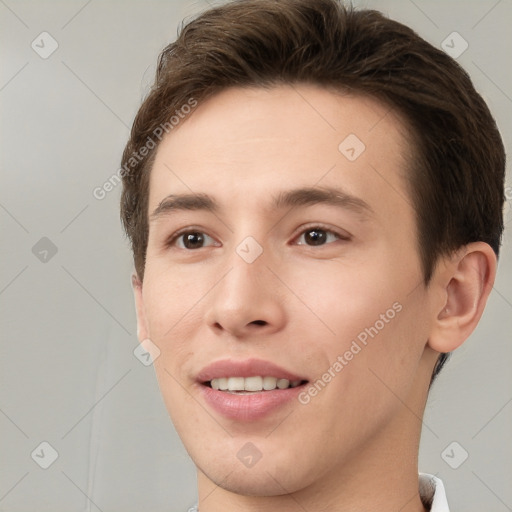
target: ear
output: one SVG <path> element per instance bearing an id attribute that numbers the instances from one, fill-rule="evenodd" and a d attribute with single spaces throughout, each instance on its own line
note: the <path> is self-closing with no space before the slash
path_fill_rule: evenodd
<path id="1" fill-rule="evenodd" d="M 457 348 L 466 340 L 476 327 L 482 315 L 488 297 L 492 289 L 496 273 L 497 258 L 492 248 L 484 242 L 474 242 L 466 246 L 460 251 L 446 259 L 436 270 L 431 284 L 439 290 L 441 299 L 436 305 L 434 324 L 428 343 L 431 348 L 441 353 L 447 353 Z"/>
<path id="2" fill-rule="evenodd" d="M 144 341 L 145 339 L 149 338 L 149 333 L 146 316 L 143 298 L 142 287 L 142 282 L 135 272 L 132 276 L 132 286 L 134 294 L 137 322 L 137 336 L 140 342 Z"/>

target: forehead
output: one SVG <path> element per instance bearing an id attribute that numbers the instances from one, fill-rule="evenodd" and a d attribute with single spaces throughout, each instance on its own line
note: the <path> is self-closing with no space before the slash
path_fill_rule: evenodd
<path id="1" fill-rule="evenodd" d="M 201 193 L 215 197 L 221 206 L 225 203 L 234 204 L 237 197 L 244 197 L 240 207 L 266 203 L 280 193 L 292 188 L 321 186 L 342 188 L 347 194 L 365 199 L 372 207 L 386 199 L 393 204 L 407 201 L 404 175 L 409 149 L 402 120 L 391 108 L 371 98 L 334 92 L 312 85 L 290 85 L 271 88 L 233 88 L 225 90 L 202 103 L 163 139 L 158 149 L 151 174 L 149 208 L 151 213 L 168 194 Z"/>

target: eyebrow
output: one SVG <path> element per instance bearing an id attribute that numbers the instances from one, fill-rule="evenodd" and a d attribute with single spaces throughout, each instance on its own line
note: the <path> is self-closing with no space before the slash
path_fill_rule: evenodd
<path id="1" fill-rule="evenodd" d="M 292 209 L 319 204 L 331 205 L 354 212 L 363 219 L 374 214 L 373 208 L 363 200 L 340 189 L 329 187 L 304 187 L 290 190 L 282 191 L 272 198 L 270 204 L 271 208 L 278 210 L 287 208 Z M 151 214 L 150 220 L 154 221 L 173 212 L 190 210 L 197 211 L 206 211 L 216 214 L 221 210 L 219 203 L 212 197 L 203 193 L 189 193 L 187 194 L 172 194 L 165 197 Z"/>

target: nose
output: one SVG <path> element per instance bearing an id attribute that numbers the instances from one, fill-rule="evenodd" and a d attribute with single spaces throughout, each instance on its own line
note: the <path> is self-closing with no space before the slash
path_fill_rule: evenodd
<path id="1" fill-rule="evenodd" d="M 228 271 L 211 292 L 205 318 L 207 325 L 219 335 L 228 334 L 239 339 L 261 335 L 269 335 L 282 329 L 286 320 L 283 291 L 273 272 L 269 270 L 264 254 L 251 263 L 245 261 L 235 253 L 229 261 Z"/>

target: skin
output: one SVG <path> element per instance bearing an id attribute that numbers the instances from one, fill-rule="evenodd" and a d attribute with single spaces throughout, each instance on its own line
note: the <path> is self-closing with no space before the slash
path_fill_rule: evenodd
<path id="1" fill-rule="evenodd" d="M 133 277 L 140 341 L 150 339 L 161 352 L 154 365 L 163 398 L 180 437 L 198 469 L 199 510 L 205 512 L 232 510 L 263 511 L 424 511 L 418 494 L 417 457 L 423 415 L 431 373 L 439 353 L 454 350 L 469 336 L 479 320 L 495 277 L 496 259 L 490 247 L 478 241 L 440 259 L 429 286 L 425 286 L 418 252 L 415 217 L 404 178 L 409 148 L 402 119 L 374 99 L 337 94 L 311 84 L 271 88 L 228 89 L 204 102 L 160 143 L 150 180 L 149 215 L 168 194 L 199 192 L 213 196 L 221 205 L 220 212 L 176 211 L 151 220 L 144 280 Z M 295 400 L 259 421 L 244 423 L 224 418 L 205 403 L 194 377 L 212 361 L 228 358 L 243 359 L 254 357 L 273 362 L 312 381 L 321 377 L 364 329 L 374 325 L 397 302 L 402 308 L 306 406 Z M 347 208 L 321 204 L 274 210 L 269 201 L 276 192 L 302 187 L 338 187 L 368 203 L 372 213 L 361 215 Z M 174 233 L 187 227 L 205 234 L 203 247 L 184 249 L 182 238 L 168 244 Z M 350 162 L 337 147 L 350 134 L 355 134 L 367 147 L 356 160 Z M 257 241 L 264 252 L 252 263 L 245 262 L 235 250 L 248 235 Z M 261 452 L 261 459 L 249 469 L 239 461 L 236 453 L 249 441 Z M 330 233 L 323 245 L 311 245 L 308 229 L 319 225 Z"/>

